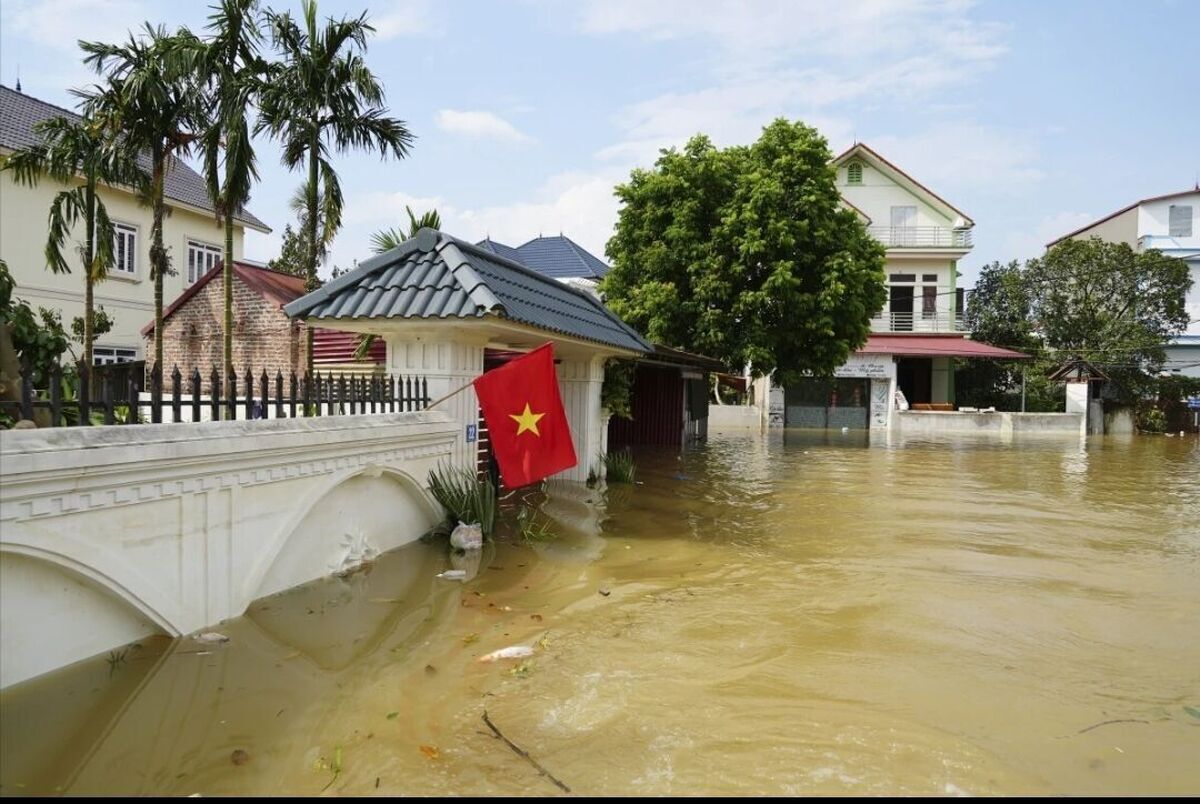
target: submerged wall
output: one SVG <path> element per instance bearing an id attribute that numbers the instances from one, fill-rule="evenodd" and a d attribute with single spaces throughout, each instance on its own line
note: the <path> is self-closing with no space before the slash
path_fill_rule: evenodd
<path id="1" fill-rule="evenodd" d="M 429 468 L 450 457 L 459 435 L 459 425 L 440 410 L 411 413 L 165 425 L 66 428 L 0 432 L 0 688 L 154 633 L 182 635 L 242 614 L 252 600 L 321 577 L 417 539 L 442 516 L 424 487 Z"/>
<path id="2" fill-rule="evenodd" d="M 956 433 L 1008 435 L 1019 433 L 1035 433 L 1080 435 L 1084 413 L 1043 413 L 900 411 L 894 414 L 895 428 L 902 435 L 925 434 L 932 435 Z"/>

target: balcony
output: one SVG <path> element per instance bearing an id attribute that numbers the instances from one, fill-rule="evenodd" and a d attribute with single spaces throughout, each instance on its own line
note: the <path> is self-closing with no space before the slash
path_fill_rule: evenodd
<path id="1" fill-rule="evenodd" d="M 933 226 L 917 227 L 897 227 L 882 225 L 867 226 L 869 234 L 888 248 L 929 248 L 970 249 L 972 245 L 972 231 L 968 229 L 953 229 Z"/>
<path id="2" fill-rule="evenodd" d="M 953 315 L 947 311 L 939 311 L 935 313 L 891 312 L 884 311 L 871 320 L 871 331 L 877 333 L 962 333 L 966 332 L 962 313 L 958 312 Z"/>

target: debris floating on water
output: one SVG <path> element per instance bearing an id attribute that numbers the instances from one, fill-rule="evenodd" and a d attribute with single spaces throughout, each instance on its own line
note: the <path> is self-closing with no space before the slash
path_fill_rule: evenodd
<path id="1" fill-rule="evenodd" d="M 466 572 L 463 570 L 447 570 L 435 576 L 447 580 L 464 580 L 466 576 Z"/>
<path id="2" fill-rule="evenodd" d="M 450 543 L 453 548 L 461 550 L 477 550 L 482 548 L 483 536 L 480 524 L 467 524 L 460 521 L 450 536 Z"/>
<path id="3" fill-rule="evenodd" d="M 223 644 L 229 642 L 230 638 L 223 634 L 216 632 L 204 632 L 195 635 L 192 639 L 203 644 Z"/>
<path id="4" fill-rule="evenodd" d="M 244 749 L 236 749 L 231 754 L 231 762 L 235 765 L 240 766 L 246 764 L 249 760 L 249 755 Z"/>
<path id="5" fill-rule="evenodd" d="M 534 655 L 534 649 L 529 646 L 511 646 L 494 651 L 479 658 L 478 662 L 493 662 L 503 659 L 511 659 L 526 658 Z"/>

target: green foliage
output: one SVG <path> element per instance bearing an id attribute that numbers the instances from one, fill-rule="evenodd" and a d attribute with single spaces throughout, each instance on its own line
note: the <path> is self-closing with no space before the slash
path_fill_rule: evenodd
<path id="1" fill-rule="evenodd" d="M 102 306 L 96 306 L 93 315 L 93 337 L 98 338 L 109 332 L 115 324 L 114 320 L 107 313 Z M 85 323 L 83 318 L 78 316 L 72 319 L 71 331 L 75 341 L 83 342 Z"/>
<path id="2" fill-rule="evenodd" d="M 495 489 L 489 481 L 478 479 L 475 474 L 465 469 L 440 464 L 428 474 L 430 492 L 446 511 L 451 520 L 468 524 L 479 524 L 486 539 L 491 537 L 495 526 L 498 503 Z"/>
<path id="3" fill-rule="evenodd" d="M 391 250 L 412 237 L 422 228 L 441 229 L 441 224 L 440 216 L 436 209 L 425 211 L 419 218 L 410 207 L 406 205 L 406 210 L 409 220 L 407 231 L 394 227 L 373 233 L 370 239 L 371 253 L 378 254 Z"/>
<path id="4" fill-rule="evenodd" d="M 629 360 L 610 359 L 605 363 L 601 395 L 601 405 L 617 418 L 633 419 L 631 404 L 633 383 L 636 370 L 636 362 Z"/>
<path id="5" fill-rule="evenodd" d="M 517 512 L 515 519 L 516 530 L 524 541 L 529 543 L 550 541 L 556 537 L 551 527 L 549 520 L 543 517 L 539 518 L 537 509 L 527 505 L 521 505 Z"/>
<path id="6" fill-rule="evenodd" d="M 1184 299 L 1191 284 L 1186 263 L 1153 250 L 1138 253 L 1126 245 L 1093 239 L 1065 241 L 1051 248 L 1043 258 L 1028 261 L 1025 265 L 994 263 L 984 268 L 966 309 L 966 321 L 975 340 L 1030 353 L 1036 358 L 1022 366 L 996 361 L 974 361 L 956 373 L 956 394 L 960 404 L 1007 406 L 1015 410 L 1020 394 L 1020 371 L 1025 370 L 1027 410 L 1062 410 L 1062 387 L 1046 380 L 1046 374 L 1069 359 L 1082 358 L 1102 369 L 1112 381 L 1104 391 L 1109 404 L 1131 405 L 1155 391 L 1156 378 L 1165 358 L 1164 347 L 1171 337 L 1185 330 L 1189 322 Z"/>
<path id="7" fill-rule="evenodd" d="M 35 311 L 25 302 L 14 296 L 15 283 L 5 262 L 0 259 L 0 325 L 7 325 L 13 348 L 19 361 L 29 361 L 32 372 L 31 382 L 34 388 L 46 388 L 49 383 L 49 373 L 51 368 L 59 364 L 63 355 L 70 349 L 70 337 L 65 333 L 59 311 L 40 308 Z"/>
<path id="8" fill-rule="evenodd" d="M 885 304 L 884 249 L 868 233 L 856 214 L 842 207 L 826 141 L 810 126 L 780 119 L 766 127 L 752 146 L 718 149 L 704 136 L 695 136 L 681 151 L 666 149 L 651 170 L 637 169 L 616 192 L 622 204 L 615 234 L 606 247 L 613 267 L 601 284 L 607 303 L 623 318 L 654 341 L 715 356 L 737 371 L 749 362 L 757 376 L 774 371 L 784 385 L 803 373 L 829 374 L 867 339 L 870 318 Z"/>
<path id="9" fill-rule="evenodd" d="M 628 448 L 623 450 L 609 451 L 604 457 L 604 463 L 606 471 L 606 482 L 611 483 L 634 483 L 636 474 L 636 468 L 632 454 Z"/>
<path id="10" fill-rule="evenodd" d="M 1167 422 L 1165 413 L 1160 409 L 1153 407 L 1147 407 L 1140 411 L 1138 415 L 1138 428 L 1141 432 L 1152 433 L 1161 433 L 1166 432 Z"/>
<path id="11" fill-rule="evenodd" d="M 282 241 L 279 256 L 267 262 L 269 269 L 300 277 L 306 277 L 305 261 L 306 245 L 302 234 L 295 231 L 289 222 L 285 227 L 282 236 Z"/>

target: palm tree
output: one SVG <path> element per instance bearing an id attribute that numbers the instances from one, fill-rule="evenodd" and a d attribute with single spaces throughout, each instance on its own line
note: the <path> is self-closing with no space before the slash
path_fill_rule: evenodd
<path id="1" fill-rule="evenodd" d="M 49 231 L 44 253 L 49 269 L 55 273 L 71 273 L 63 248 L 74 225 L 82 219 L 84 223 L 84 240 L 78 244 L 77 251 L 83 268 L 85 288 L 83 325 L 83 353 L 85 366 L 92 366 L 95 316 L 94 305 L 94 284 L 106 278 L 113 261 L 114 229 L 98 189 L 103 184 L 144 189 L 147 177 L 137 164 L 137 151 L 114 135 L 112 121 L 98 116 L 86 115 L 77 121 L 61 116 L 38 122 L 33 129 L 43 142 L 10 155 L 3 169 L 12 171 L 18 183 L 35 186 L 43 175 L 67 186 L 52 199 L 49 214 Z"/>
<path id="2" fill-rule="evenodd" d="M 146 22 L 141 38 L 131 34 L 127 43 L 116 45 L 93 42 L 79 42 L 86 55 L 84 61 L 106 78 L 107 86 L 89 99 L 89 108 L 96 113 L 106 113 L 115 120 L 126 143 L 139 151 L 149 153 L 151 165 L 148 199 L 153 211 L 150 253 L 151 275 L 154 282 L 155 305 L 154 370 L 161 372 L 163 353 L 163 277 L 171 273 L 170 257 L 163 243 L 163 226 L 165 211 L 164 188 L 167 173 L 180 157 L 188 154 L 197 136 L 202 112 L 195 72 L 197 58 L 201 52 L 197 38 L 185 29 L 170 37 L 162 26 L 155 28 Z"/>
<path id="3" fill-rule="evenodd" d="M 374 254 L 378 254 L 388 251 L 415 236 L 419 228 L 441 229 L 440 215 L 435 209 L 426 211 L 420 217 L 416 216 L 410 207 L 406 205 L 406 210 L 409 220 L 409 226 L 407 234 L 394 227 L 373 233 L 370 239 L 371 249 Z"/>
<path id="4" fill-rule="evenodd" d="M 224 294 L 223 357 L 226 375 L 233 374 L 232 353 L 233 218 L 248 202 L 253 183 L 258 177 L 252 140 L 250 120 L 262 86 L 262 77 L 266 67 L 258 52 L 261 35 L 257 18 L 257 0 L 220 0 L 209 19 L 208 30 L 212 32 L 202 51 L 201 71 L 206 81 L 205 111 L 207 123 L 201 137 L 205 177 L 218 218 L 224 226 L 223 277 Z"/>
<path id="5" fill-rule="evenodd" d="M 386 116 L 383 89 L 362 58 L 368 34 L 374 30 L 367 22 L 365 13 L 356 18 L 327 19 L 323 28 L 318 26 L 316 0 L 302 0 L 303 29 L 289 13 L 267 12 L 273 41 L 283 60 L 274 65 L 262 97 L 263 126 L 283 141 L 282 162 L 292 170 L 306 164 L 305 209 L 301 219 L 307 243 L 306 284 L 310 292 L 319 286 L 317 271 L 318 254 L 340 228 L 343 202 L 339 178 L 330 161 L 331 151 L 342 153 L 351 149 L 379 150 L 381 158 L 406 156 L 413 138 L 403 121 Z M 312 370 L 312 329 L 308 330 L 308 371 Z"/>

